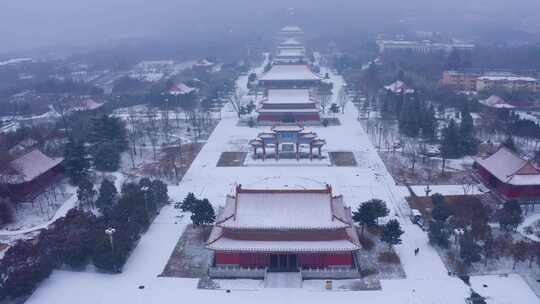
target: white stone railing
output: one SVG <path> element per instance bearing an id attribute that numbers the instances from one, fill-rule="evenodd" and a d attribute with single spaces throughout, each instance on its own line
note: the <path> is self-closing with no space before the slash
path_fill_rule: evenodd
<path id="1" fill-rule="evenodd" d="M 325 268 L 301 268 L 302 277 L 305 279 L 339 279 L 356 278 L 360 277 L 360 273 L 356 268 L 350 267 L 329 267 Z"/>
<path id="2" fill-rule="evenodd" d="M 252 279 L 261 278 L 261 279 L 265 277 L 266 268 L 260 267 L 262 268 L 250 268 L 237 266 L 225 265 L 221 266 L 217 266 L 209 267 L 208 274 L 210 277 L 217 278 L 250 278 Z"/>

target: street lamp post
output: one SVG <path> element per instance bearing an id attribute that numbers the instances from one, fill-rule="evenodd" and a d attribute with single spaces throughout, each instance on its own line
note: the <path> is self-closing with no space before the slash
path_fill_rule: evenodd
<path id="1" fill-rule="evenodd" d="M 105 234 L 108 236 L 111 247 L 111 250 L 113 262 L 113 266 L 116 271 L 117 266 L 116 263 L 115 251 L 114 246 L 114 234 L 116 231 L 116 229 L 111 227 L 110 227 L 105 230 Z"/>
<path id="2" fill-rule="evenodd" d="M 114 254 L 114 234 L 116 231 L 116 229 L 111 227 L 110 227 L 105 230 L 105 234 L 109 237 L 109 241 L 111 246 L 111 248 Z"/>
<path id="3" fill-rule="evenodd" d="M 140 189 L 143 191 L 144 195 L 145 210 L 146 212 L 148 222 L 150 222 L 150 218 L 147 199 L 147 194 L 149 190 L 149 188 L 148 186 L 144 186 Z"/>
<path id="4" fill-rule="evenodd" d="M 379 124 L 379 137 L 378 146 L 380 152 L 382 149 L 381 145 L 382 135 L 383 125 L 381 124 L 383 123 Z"/>

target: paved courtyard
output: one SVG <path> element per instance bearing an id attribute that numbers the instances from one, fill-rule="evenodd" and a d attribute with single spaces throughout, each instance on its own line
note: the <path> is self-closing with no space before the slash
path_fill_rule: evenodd
<path id="1" fill-rule="evenodd" d="M 428 243 L 427 235 L 408 220 L 408 208 L 402 191 L 396 186 L 359 122 L 355 108 L 349 104 L 344 114 L 339 114 L 340 126 L 313 127 L 320 137 L 327 141 L 328 149 L 334 151 L 352 151 L 356 160 L 356 166 L 336 167 L 292 166 L 244 167 L 216 167 L 223 151 L 238 151 L 238 143 L 244 143 L 247 150 L 247 140 L 255 137 L 263 128 L 251 128 L 238 125 L 235 113 L 224 111 L 223 118 L 184 177 L 179 186 L 169 187 L 170 197 L 176 201 L 183 199 L 188 192 L 193 192 L 197 197 L 208 198 L 216 207 L 224 204 L 226 195 L 232 192 L 236 184 L 241 184 L 245 187 L 310 187 L 331 184 L 335 194 L 343 194 L 345 202 L 354 207 L 361 202 L 374 198 L 385 199 L 391 210 L 390 218 L 397 218 L 405 231 L 402 245 L 396 246 L 396 251 L 401 259 L 406 279 L 381 280 L 382 290 L 351 292 L 321 292 L 306 288 L 289 289 L 239 288 L 229 292 L 197 289 L 198 279 L 159 277 L 185 228 L 189 223 L 189 217 L 178 220 L 178 211 L 171 205 L 165 207 L 137 246 L 124 268 L 124 273 L 118 275 L 57 271 L 37 289 L 27 303 L 83 304 L 116 303 L 307 303 L 351 302 L 360 303 L 428 303 L 447 304 L 464 303 L 464 299 L 470 294 L 470 288 L 457 278 L 449 276 L 445 267 L 437 253 Z M 521 304 L 538 303 L 539 300 L 519 276 L 477 278 L 471 280 L 475 288 L 484 280 L 489 280 L 489 286 L 497 286 L 498 290 L 490 290 L 489 294 L 494 300 L 490 303 L 512 303 Z M 342 84 L 341 77 L 333 76 L 335 95 Z M 420 255 L 414 256 L 414 248 L 420 248 Z"/>

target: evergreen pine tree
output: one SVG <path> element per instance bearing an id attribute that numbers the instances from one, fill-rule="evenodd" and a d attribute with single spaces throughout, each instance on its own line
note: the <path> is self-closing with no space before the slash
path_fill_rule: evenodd
<path id="1" fill-rule="evenodd" d="M 476 154 L 477 150 L 478 143 L 474 135 L 474 131 L 473 120 L 471 114 L 467 111 L 463 111 L 461 114 L 460 134 L 461 139 L 460 148 L 462 154 L 467 155 L 472 155 Z"/>
<path id="2" fill-rule="evenodd" d="M 502 230 L 509 231 L 514 231 L 522 221 L 523 219 L 522 211 L 521 207 L 517 201 L 509 201 L 503 204 L 503 208 L 499 209 L 496 213 L 496 217 Z"/>
<path id="3" fill-rule="evenodd" d="M 379 218 L 387 216 L 389 214 L 389 210 L 387 207 L 385 202 L 379 199 L 373 199 L 368 202 L 373 210 L 373 213 L 375 217 L 376 224 L 378 225 L 378 220 Z"/>
<path id="4" fill-rule="evenodd" d="M 103 213 L 104 213 L 111 208 L 115 202 L 117 194 L 117 190 L 113 182 L 112 182 L 107 179 L 103 179 L 103 180 L 100 186 L 98 198 L 96 201 L 96 207 Z"/>
<path id="5" fill-rule="evenodd" d="M 431 243 L 438 245 L 442 247 L 447 248 L 449 245 L 450 233 L 446 228 L 443 222 L 437 221 L 433 221 L 429 226 L 428 236 Z"/>
<path id="6" fill-rule="evenodd" d="M 53 266 L 48 256 L 43 254 L 39 243 L 37 244 L 32 240 L 19 240 L 6 251 L 3 258 L 0 262 L 0 271 L 2 274 L 0 287 L 3 287 L 5 295 L 14 298 L 30 294 L 43 279 L 47 278 L 52 271 Z"/>
<path id="7" fill-rule="evenodd" d="M 93 207 L 94 199 L 96 192 L 94 189 L 94 185 L 88 178 L 84 178 L 79 181 L 79 184 L 77 192 L 77 197 L 79 201 L 80 202 L 84 205 L 88 206 L 89 207 Z"/>
<path id="8" fill-rule="evenodd" d="M 359 205 L 356 211 L 353 212 L 353 221 L 360 224 L 362 228 L 361 233 L 362 237 L 364 233 L 365 226 L 371 226 L 375 225 L 376 219 L 373 208 L 371 208 L 370 204 L 366 202 L 365 202 Z"/>
<path id="9" fill-rule="evenodd" d="M 91 147 L 90 151 L 92 155 L 96 169 L 106 171 L 114 171 L 118 170 L 120 163 L 120 153 L 127 149 L 127 138 L 125 126 L 118 118 L 103 115 L 92 120 L 92 130 L 89 137 L 89 142 L 91 143 Z"/>
<path id="10" fill-rule="evenodd" d="M 443 134 L 442 139 L 440 150 L 444 157 L 449 158 L 457 158 L 461 156 L 459 152 L 459 146 L 460 138 L 458 128 L 455 121 L 451 119 L 447 127 L 443 130 Z"/>
<path id="11" fill-rule="evenodd" d="M 435 139 L 436 135 L 437 125 L 437 121 L 435 115 L 435 111 L 433 105 L 429 105 L 429 106 L 424 103 L 422 107 L 420 125 L 421 123 L 421 133 L 423 138 L 431 140 Z"/>
<path id="12" fill-rule="evenodd" d="M 184 212 L 193 212 L 197 204 L 198 200 L 193 193 L 190 192 L 184 199 L 181 203 L 177 204 L 176 207 L 180 209 Z"/>
<path id="13" fill-rule="evenodd" d="M 86 149 L 83 142 L 74 140 L 72 137 L 70 137 L 65 147 L 64 152 L 64 166 L 66 174 L 69 178 L 72 184 L 77 185 L 80 180 L 87 177 L 89 172 L 90 163 L 86 156 Z"/>
<path id="14" fill-rule="evenodd" d="M 191 216 L 192 223 L 196 226 L 207 225 L 212 224 L 215 220 L 215 213 L 213 208 L 208 199 L 203 199 L 198 202 L 195 207 Z"/>
<path id="15" fill-rule="evenodd" d="M 402 243 L 401 236 L 404 232 L 401 228 L 400 224 L 399 223 L 396 219 L 392 219 L 386 224 L 382 227 L 381 240 L 389 245 L 389 251 L 393 245 L 396 245 Z"/>
<path id="16" fill-rule="evenodd" d="M 401 107 L 401 110 L 398 121 L 400 131 L 407 136 L 412 137 L 418 137 L 420 130 L 420 119 L 418 111 L 419 107 L 419 102 L 415 99 L 405 101 Z"/>
<path id="17" fill-rule="evenodd" d="M 120 155 L 114 144 L 110 143 L 103 143 L 94 147 L 94 155 L 93 157 L 94 161 L 94 165 L 97 170 L 103 171 L 112 172 L 118 169 L 120 165 Z"/>
<path id="18" fill-rule="evenodd" d="M 480 261 L 479 248 L 475 243 L 473 237 L 469 231 L 465 231 L 464 235 L 460 238 L 460 255 L 465 265 L 470 265 L 474 262 Z"/>

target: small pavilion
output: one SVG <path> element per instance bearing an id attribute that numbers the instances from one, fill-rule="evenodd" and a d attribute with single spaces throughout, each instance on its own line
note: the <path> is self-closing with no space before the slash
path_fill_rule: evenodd
<path id="1" fill-rule="evenodd" d="M 293 126 L 283 125 L 278 125 L 271 128 L 271 132 L 264 132 L 259 134 L 257 139 L 250 141 L 250 145 L 253 149 L 254 153 L 254 158 L 259 159 L 259 148 L 262 152 L 261 157 L 263 161 L 267 158 L 268 149 L 274 150 L 274 158 L 279 161 L 281 154 L 294 153 L 295 159 L 300 160 L 302 155 L 301 150 L 302 147 L 309 147 L 309 159 L 312 160 L 314 156 L 313 150 L 317 149 L 318 152 L 317 157 L 322 160 L 322 148 L 326 143 L 324 139 L 319 139 L 316 133 L 305 131 L 303 127 L 298 125 Z"/>

